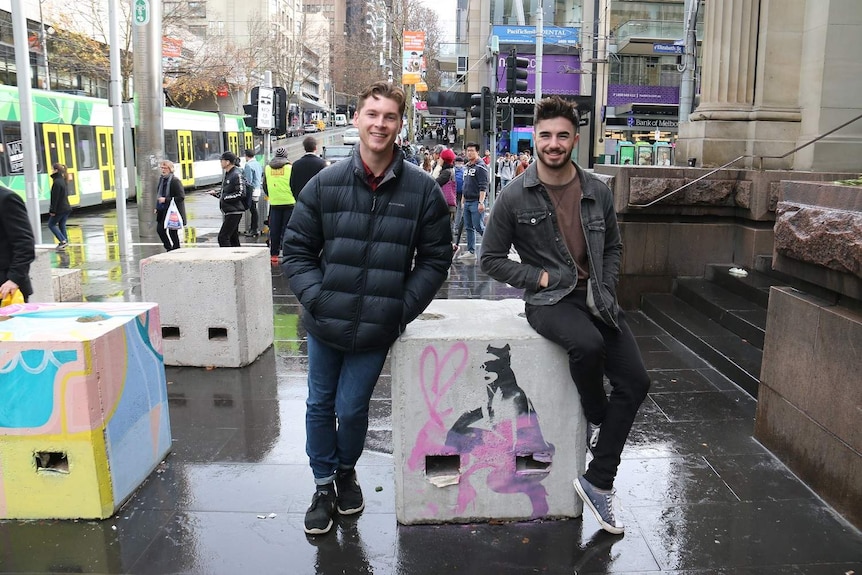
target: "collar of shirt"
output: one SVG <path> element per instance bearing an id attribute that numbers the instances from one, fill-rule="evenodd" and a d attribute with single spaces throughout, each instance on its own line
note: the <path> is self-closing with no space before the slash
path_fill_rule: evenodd
<path id="1" fill-rule="evenodd" d="M 375 176 L 374 174 L 367 164 L 363 160 L 362 163 L 365 172 L 366 180 L 370 187 L 371 187 L 372 191 L 376 191 L 377 188 L 382 181 L 386 173 L 385 169 L 379 176 Z"/>

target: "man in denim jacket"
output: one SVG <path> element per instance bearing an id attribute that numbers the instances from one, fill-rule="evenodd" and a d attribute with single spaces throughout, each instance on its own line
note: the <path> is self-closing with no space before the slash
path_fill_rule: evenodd
<path id="1" fill-rule="evenodd" d="M 515 179 L 496 201 L 484 236 L 481 269 L 496 279 L 525 290 L 527 320 L 538 333 L 563 347 L 568 353 L 570 372 L 577 388 L 588 423 L 587 446 L 593 457 L 584 476 L 574 479 L 575 490 L 606 531 L 617 534 L 625 530 L 616 505 L 613 484 L 622 451 L 638 409 L 645 398 L 650 382 L 636 343 L 615 298 L 622 248 L 611 191 L 605 184 L 576 165 L 570 158 L 578 139 L 579 119 L 575 105 L 555 95 L 540 102 L 536 108 L 534 128 L 537 161 L 531 164 L 520 178 Z M 608 375 L 612 388 L 609 400 L 603 388 L 603 376 Z M 512 244 L 520 255 L 520 263 L 508 258 Z"/>

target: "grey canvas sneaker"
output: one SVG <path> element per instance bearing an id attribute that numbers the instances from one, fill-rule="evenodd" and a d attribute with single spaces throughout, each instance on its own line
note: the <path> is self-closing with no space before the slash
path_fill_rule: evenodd
<path id="1" fill-rule="evenodd" d="M 592 512 L 604 530 L 613 534 L 622 534 L 624 531 L 624 526 L 621 520 L 618 516 L 618 512 L 615 491 L 600 490 L 582 476 L 575 479 L 573 483 L 576 491 L 585 504 Z"/>

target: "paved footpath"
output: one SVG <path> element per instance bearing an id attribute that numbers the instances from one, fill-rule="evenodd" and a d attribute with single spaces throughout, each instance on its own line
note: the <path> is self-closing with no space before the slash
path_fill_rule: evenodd
<path id="1" fill-rule="evenodd" d="M 536 573 L 557 574 L 862 575 L 862 534 L 840 518 L 751 436 L 756 402 L 637 311 L 628 315 L 654 383 L 628 440 L 616 484 L 627 528 L 624 537 L 605 534 L 590 514 L 576 520 L 500 524 L 399 526 L 395 520 L 391 421 L 390 380 L 387 367 L 375 391 L 368 444 L 357 471 L 368 502 L 363 514 L 338 520 L 336 529 L 325 537 L 307 538 L 301 524 L 313 489 L 304 449 L 304 407 L 307 358 L 299 306 L 279 268 L 273 268 L 275 345 L 253 364 L 242 369 L 167 368 L 173 452 L 113 518 L 103 521 L 0 521 L 0 573 L 269 574 L 356 574 L 443 575 L 452 573 L 502 575 Z M 121 258 L 115 243 L 116 221 L 111 211 L 76 213 L 69 221 L 71 248 L 55 256 L 54 266 L 84 268 L 87 300 L 137 301 L 140 297 L 139 259 L 163 250 L 159 244 L 134 244 L 130 255 Z M 474 262 L 456 262 L 439 298 L 492 299 L 519 297 L 518 291 L 485 277 Z M 220 219 L 215 199 L 194 193 L 188 199 L 189 237 L 198 245 L 213 246 Z"/>

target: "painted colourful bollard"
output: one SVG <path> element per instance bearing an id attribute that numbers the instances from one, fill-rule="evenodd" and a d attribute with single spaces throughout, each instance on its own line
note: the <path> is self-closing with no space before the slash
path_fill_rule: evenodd
<path id="1" fill-rule="evenodd" d="M 60 303 L 56 304 L 25 304 L 0 308 L 0 518 L 32 519 L 51 518 L 105 518 L 111 516 L 166 456 L 171 446 L 165 370 L 161 352 L 161 334 L 157 304 L 147 303 Z"/>

